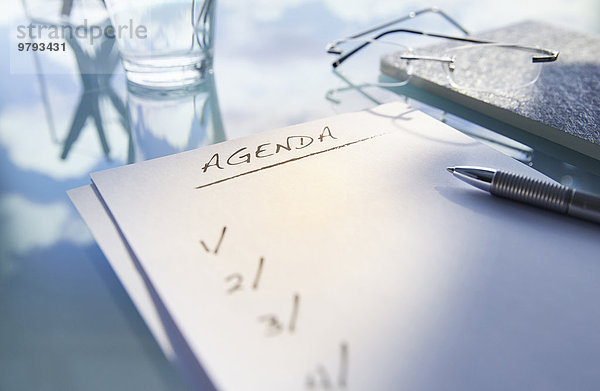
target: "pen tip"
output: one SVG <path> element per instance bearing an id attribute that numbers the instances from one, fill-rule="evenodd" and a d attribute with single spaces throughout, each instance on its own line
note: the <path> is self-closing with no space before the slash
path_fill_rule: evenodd
<path id="1" fill-rule="evenodd" d="M 454 173 L 455 169 L 454 167 L 447 167 L 447 171 L 451 173 Z"/>

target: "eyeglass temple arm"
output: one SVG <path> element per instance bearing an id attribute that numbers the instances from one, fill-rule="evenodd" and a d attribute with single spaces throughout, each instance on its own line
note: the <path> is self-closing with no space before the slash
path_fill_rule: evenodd
<path id="1" fill-rule="evenodd" d="M 386 31 L 376 36 L 371 40 L 365 42 L 344 55 L 340 57 L 334 62 L 332 64 L 333 68 L 336 68 L 348 58 L 360 50 L 372 43 L 372 41 L 376 40 L 388 34 L 395 33 L 403 32 L 420 35 L 441 38 L 464 42 L 475 43 L 494 43 L 491 41 L 481 40 L 472 38 L 462 37 L 449 36 L 440 34 L 423 32 L 421 31 L 405 29 L 396 29 L 392 30 Z"/>
<path id="2" fill-rule="evenodd" d="M 541 49 L 542 53 L 543 52 L 548 55 L 537 56 L 533 56 L 532 58 L 532 62 L 535 63 L 552 62 L 557 60 L 559 53 L 558 51 L 552 51 L 544 49 Z"/>
<path id="3" fill-rule="evenodd" d="M 435 13 L 440 15 L 450 23 L 460 30 L 466 35 L 470 34 L 466 29 L 455 20 L 442 10 L 436 7 L 429 7 L 417 11 L 411 12 L 407 15 L 390 21 L 377 26 L 371 28 L 362 32 L 357 33 L 347 38 L 354 39 L 365 35 L 384 28 L 388 27 L 394 24 L 402 22 L 406 20 L 412 19 L 422 14 L 429 13 Z"/>
<path id="4" fill-rule="evenodd" d="M 527 50 L 537 54 L 532 55 L 532 62 L 535 63 L 551 62 L 556 61 L 558 57 L 560 52 L 558 51 L 537 47 L 518 45 L 520 44 L 510 44 L 496 43 L 498 45 L 506 47 L 522 49 Z"/>
<path id="5" fill-rule="evenodd" d="M 436 7 L 429 7 L 417 11 L 411 12 L 407 15 L 376 26 L 369 29 L 352 35 L 334 42 L 327 45 L 326 49 L 329 53 L 336 54 L 342 54 L 334 49 L 337 45 L 348 40 L 355 39 L 373 32 L 407 20 L 412 19 L 422 14 L 429 13 L 435 13 L 440 15 L 450 23 L 466 35 L 471 35 L 464 27 L 442 10 Z"/>

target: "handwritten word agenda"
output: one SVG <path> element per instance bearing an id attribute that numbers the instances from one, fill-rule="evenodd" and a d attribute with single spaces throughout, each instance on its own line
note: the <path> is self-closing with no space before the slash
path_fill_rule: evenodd
<path id="1" fill-rule="evenodd" d="M 207 163 L 203 166 L 202 170 L 205 174 L 210 167 L 215 167 L 219 169 L 224 169 L 224 165 L 233 166 L 247 163 L 251 163 L 254 159 L 261 159 L 276 155 L 283 151 L 301 150 L 308 147 L 315 142 L 315 138 L 308 136 L 293 135 L 287 137 L 284 144 L 274 143 L 263 143 L 252 149 L 245 147 L 239 149 L 228 156 L 224 164 L 219 153 L 215 153 Z M 321 133 L 316 139 L 320 143 L 324 142 L 327 138 L 335 139 L 329 127 L 325 126 Z"/>

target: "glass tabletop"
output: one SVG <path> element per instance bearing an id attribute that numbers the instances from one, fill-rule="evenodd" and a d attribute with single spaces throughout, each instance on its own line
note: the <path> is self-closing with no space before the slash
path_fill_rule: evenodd
<path id="1" fill-rule="evenodd" d="M 348 88 L 330 69 L 331 58 L 325 52 L 326 43 L 413 9 L 401 3 L 300 0 L 275 2 L 259 1 L 218 1 L 214 72 L 202 85 L 173 94 L 149 93 L 127 84 L 114 42 L 106 42 L 106 53 L 87 51 L 58 62 L 50 52 L 18 52 L 15 39 L 17 26 L 27 26 L 39 11 L 34 2 L 8 1 L 0 7 L 0 44 L 5 55 L 0 65 L 0 323 L 0 390 L 120 390 L 168 390 L 187 389 L 183 380 L 163 354 L 67 196 L 66 190 L 90 183 L 89 173 L 293 124 L 403 99 L 429 114 L 501 150 L 564 183 L 600 193 L 600 183 L 587 165 L 597 162 L 565 163 L 568 151 L 545 144 L 543 140 L 516 140 L 495 134 L 492 123 L 487 127 L 469 120 L 469 111 L 456 111 L 419 90 L 369 90 L 368 94 Z M 437 2 L 447 12 L 474 31 L 532 18 L 597 34 L 600 23 L 600 7 L 596 0 L 582 0 L 567 8 L 542 2 L 478 1 L 467 6 L 458 1 Z M 107 18 L 99 6 L 98 19 Z M 423 21 L 432 28 L 436 21 Z"/>

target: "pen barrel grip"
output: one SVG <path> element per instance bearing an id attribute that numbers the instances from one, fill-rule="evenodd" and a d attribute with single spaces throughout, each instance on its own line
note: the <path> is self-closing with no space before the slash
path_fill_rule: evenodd
<path id="1" fill-rule="evenodd" d="M 567 214 L 598 223 L 600 223 L 600 198 L 596 196 L 575 190 L 573 198 Z"/>
<path id="2" fill-rule="evenodd" d="M 565 214 L 569 212 L 569 207 L 574 195 L 575 191 L 566 187 L 561 185 L 529 178 L 516 174 L 499 171 L 493 177 L 490 189 L 491 193 L 498 196 L 530 204 L 542 208 Z"/>

